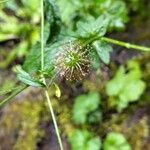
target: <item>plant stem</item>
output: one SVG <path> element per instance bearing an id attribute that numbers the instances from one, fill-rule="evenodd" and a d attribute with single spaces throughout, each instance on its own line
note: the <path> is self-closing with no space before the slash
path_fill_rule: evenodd
<path id="1" fill-rule="evenodd" d="M 43 72 L 44 68 L 44 4 L 43 0 L 41 0 L 41 69 Z"/>
<path id="2" fill-rule="evenodd" d="M 53 109 L 51 101 L 49 96 L 48 91 L 47 89 L 44 89 L 45 95 L 47 100 L 48 106 L 50 110 L 52 118 L 54 124 L 55 130 L 58 140 L 59 146 L 60 146 L 60 150 L 63 150 L 63 146 L 62 141 L 60 136 L 58 127 L 57 123 Z M 43 72 L 44 68 L 44 4 L 43 0 L 41 0 L 41 69 Z M 46 85 L 46 81 L 44 76 L 42 74 L 42 79 L 44 84 Z"/>
<path id="3" fill-rule="evenodd" d="M 55 129 L 56 134 L 58 139 L 59 147 L 60 145 L 60 150 L 63 150 L 63 146 L 62 141 L 60 136 L 58 127 L 57 123 L 53 109 L 51 101 L 47 90 L 45 90 L 45 93 L 47 101 L 51 114 Z"/>
<path id="4" fill-rule="evenodd" d="M 99 38 L 103 41 L 115 44 L 116 45 L 117 45 L 125 47 L 129 49 L 130 48 L 142 51 L 145 51 L 150 52 L 150 48 L 148 47 L 141 46 L 133 44 L 132 44 L 125 42 L 113 39 L 105 37 L 104 37 Z"/>
<path id="5" fill-rule="evenodd" d="M 1 101 L 0 102 L 0 108 L 4 106 L 5 104 L 11 100 L 13 99 L 11 98 L 13 98 L 24 90 L 29 86 L 27 85 L 25 85 L 21 87 L 16 89 L 12 94 L 5 99 Z"/>
<path id="6" fill-rule="evenodd" d="M 5 95 L 9 93 L 13 92 L 18 89 L 18 87 L 14 87 L 12 88 L 11 88 L 3 90 L 0 91 L 0 96 L 3 95 Z"/>

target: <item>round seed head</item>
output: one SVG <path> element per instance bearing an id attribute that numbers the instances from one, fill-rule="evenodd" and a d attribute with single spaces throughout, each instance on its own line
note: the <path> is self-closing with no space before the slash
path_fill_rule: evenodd
<path id="1" fill-rule="evenodd" d="M 90 62 L 89 52 L 91 48 L 89 46 L 85 47 L 84 47 L 78 42 L 68 42 L 61 48 L 63 49 L 59 55 L 57 56 L 55 66 L 57 67 L 55 67 L 61 78 L 62 77 L 67 79 L 65 80 L 80 80 L 84 77 L 89 73 L 91 63 Z"/>

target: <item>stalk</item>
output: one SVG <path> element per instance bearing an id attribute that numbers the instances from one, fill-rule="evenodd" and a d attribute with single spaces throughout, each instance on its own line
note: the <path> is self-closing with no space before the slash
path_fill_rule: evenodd
<path id="1" fill-rule="evenodd" d="M 48 92 L 47 88 L 46 90 L 45 88 L 44 91 L 47 101 L 48 105 L 52 118 L 54 126 L 58 141 L 60 148 L 60 150 L 63 150 L 63 146 L 62 141 L 60 136 L 58 127 L 56 119 L 52 105 Z M 44 4 L 43 0 L 41 0 L 41 69 L 43 72 L 44 68 Z M 44 84 L 46 85 L 46 81 L 44 76 L 42 74 L 42 79 Z"/>
<path id="2" fill-rule="evenodd" d="M 9 96 L 5 99 L 1 101 L 0 102 L 0 108 L 4 106 L 6 103 L 10 102 L 13 98 L 24 90 L 29 86 L 27 85 L 25 85 L 19 88 L 16 88 L 16 90 L 14 90 L 14 92 Z"/>
<path id="3" fill-rule="evenodd" d="M 133 44 L 132 44 L 125 42 L 113 39 L 105 37 L 103 37 L 99 38 L 103 41 L 117 45 L 125 47 L 129 49 L 132 48 L 130 49 L 134 49 L 142 51 L 150 52 L 150 48 L 149 47 L 141 46 Z"/>

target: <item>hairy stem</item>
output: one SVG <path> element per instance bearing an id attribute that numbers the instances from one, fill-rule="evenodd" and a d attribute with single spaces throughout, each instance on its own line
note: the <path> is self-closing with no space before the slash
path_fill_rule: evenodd
<path id="1" fill-rule="evenodd" d="M 50 110 L 52 118 L 54 124 L 55 130 L 58 140 L 59 146 L 60 146 L 60 150 L 63 150 L 63 146 L 62 141 L 60 136 L 58 127 L 57 123 L 53 109 L 51 101 L 49 96 L 48 91 L 47 89 L 44 89 L 45 95 L 47 100 L 48 106 Z M 41 0 L 41 69 L 43 72 L 44 68 L 44 4 L 43 0 Z M 44 76 L 42 76 L 43 82 L 46 86 L 46 81 Z"/>
<path id="2" fill-rule="evenodd" d="M 125 42 L 113 39 L 105 37 L 104 37 L 99 38 L 103 41 L 117 45 L 125 47 L 129 49 L 131 48 L 134 49 L 142 51 L 145 51 L 150 52 L 150 47 L 141 46 L 133 44 L 132 44 Z"/>

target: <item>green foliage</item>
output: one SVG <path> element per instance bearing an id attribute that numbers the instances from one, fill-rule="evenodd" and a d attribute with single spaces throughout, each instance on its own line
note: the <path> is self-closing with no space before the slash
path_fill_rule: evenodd
<path id="1" fill-rule="evenodd" d="M 9 8 L 10 9 L 16 13 L 16 15 L 21 17 L 24 18 L 32 19 L 32 21 L 37 21 L 39 19 L 40 9 L 39 11 L 40 3 L 38 0 L 22 0 L 20 1 L 21 5 L 18 5 L 20 4 L 15 1 L 17 0 L 12 0 L 7 3 L 4 3 L 5 7 Z"/>
<path id="2" fill-rule="evenodd" d="M 101 145 L 101 141 L 100 141 L 99 137 L 94 137 L 94 135 L 90 132 L 86 130 L 75 130 L 69 138 L 69 140 L 71 144 L 72 150 L 100 150 Z"/>
<path id="3" fill-rule="evenodd" d="M 45 10 L 44 8 L 46 22 L 45 27 L 47 28 L 44 28 L 49 30 L 47 32 L 46 30 L 47 37 L 46 35 L 47 39 L 44 40 L 48 43 L 49 43 L 55 40 L 57 36 L 58 36 L 61 29 L 61 20 L 59 14 L 58 7 L 56 5 L 54 0 L 45 0 L 44 2 Z"/>
<path id="4" fill-rule="evenodd" d="M 88 20 L 92 17 L 96 18 L 102 15 L 109 19 L 110 20 L 109 29 L 120 28 L 124 28 L 124 22 L 125 24 L 128 20 L 127 9 L 125 4 L 124 1 L 120 0 L 96 0 L 92 1 L 88 0 L 75 0 L 77 1 L 71 0 L 57 0 L 57 3 L 60 9 L 62 20 L 65 24 L 68 27 L 73 29 L 78 21 L 83 21 Z"/>
<path id="5" fill-rule="evenodd" d="M 44 53 L 44 59 L 45 57 L 44 61 L 45 67 L 44 65 L 44 70 L 46 74 L 48 73 L 49 75 L 47 76 L 53 76 L 55 72 L 54 70 L 55 68 L 55 64 L 56 66 L 55 62 L 57 57 L 62 53 L 64 53 L 64 45 L 68 43 L 68 38 L 64 39 L 64 40 L 56 42 L 52 44 L 48 44 L 45 46 Z M 39 42 L 37 43 L 36 43 L 33 47 L 31 51 L 27 57 L 24 63 L 23 68 L 23 69 L 31 74 L 34 74 L 40 72 L 41 66 L 41 61 L 40 56 L 41 58 L 41 51 L 40 53 L 41 46 Z"/>
<path id="6" fill-rule="evenodd" d="M 77 43 L 84 49 L 83 53 L 85 53 L 84 51 L 88 50 L 87 54 L 88 53 L 90 53 L 90 57 L 88 61 L 93 60 L 97 57 L 100 57 L 100 59 L 104 62 L 108 64 L 110 58 L 109 53 L 112 49 L 109 45 L 103 42 L 96 42 L 99 43 L 94 45 L 97 52 L 94 52 L 96 50 L 88 51 L 90 50 L 86 49 L 86 45 L 92 43 L 95 38 L 103 36 L 106 32 L 107 30 L 108 20 L 103 18 L 104 17 L 100 17 L 96 19 L 92 19 L 92 21 L 90 22 L 79 22 L 78 25 L 78 29 L 76 33 L 75 33 L 78 38 L 67 37 L 63 37 L 63 40 L 61 39 L 54 43 L 49 45 L 50 44 L 46 44 L 44 54 L 45 62 L 45 71 L 51 70 L 53 72 L 49 73 L 52 74 L 56 71 L 54 71 L 54 67 L 56 66 L 56 62 L 55 62 L 59 54 L 61 57 L 62 53 L 67 53 L 64 51 L 68 51 L 70 49 L 76 51 L 77 51 L 77 48 L 73 46 L 75 42 L 76 43 Z M 37 73 L 40 69 L 40 55 L 41 57 L 40 50 L 41 48 L 40 43 L 38 43 L 32 48 L 31 52 L 26 59 L 23 68 L 24 70 L 30 73 Z M 53 38 L 54 35 L 50 33 L 49 37 Z M 70 40 L 72 41 L 72 47 L 71 45 Z M 77 54 L 80 55 L 81 51 Z M 99 58 L 97 60 L 99 64 Z M 93 53 L 94 53 L 94 57 L 93 58 Z M 92 45 L 91 48 L 93 48 Z"/>
<path id="7" fill-rule="evenodd" d="M 105 64 L 109 64 L 110 60 L 110 52 L 112 52 L 112 50 L 113 50 L 111 46 L 105 42 L 99 41 L 95 41 L 93 44 L 94 47 L 99 57 Z"/>
<path id="8" fill-rule="evenodd" d="M 33 47 L 30 53 L 26 58 L 25 62 L 22 69 L 31 75 L 28 76 L 39 75 L 40 78 L 42 74 L 47 77 L 51 77 L 57 74 L 66 74 L 63 72 L 68 72 L 68 68 L 66 67 L 67 70 L 61 72 L 57 66 L 57 62 L 60 56 L 64 53 L 70 49 L 74 51 L 78 50 L 72 46 L 68 46 L 69 41 L 71 41 L 73 46 L 74 41 L 77 41 L 81 47 L 83 53 L 87 53 L 90 63 L 94 68 L 98 69 L 101 59 L 104 63 L 108 64 L 110 60 L 110 54 L 109 54 L 112 50 L 111 46 L 101 40 L 101 36 L 102 37 L 112 28 L 118 26 L 123 26 L 123 21 L 127 21 L 127 10 L 124 2 L 121 0 L 113 1 L 115 0 L 109 0 L 87 1 L 79 1 L 81 0 L 75 1 L 66 1 L 67 3 L 66 5 L 64 1 L 58 0 L 57 3 L 60 9 L 60 13 L 56 4 L 54 0 L 45 0 L 44 3 L 45 30 L 44 31 L 44 42 L 45 46 L 44 51 L 44 70 L 41 71 L 41 51 L 40 53 L 41 48 L 40 43 L 36 43 Z M 26 18 L 31 19 L 37 23 L 39 13 L 35 13 L 28 15 L 33 11 L 40 12 L 37 8 L 39 5 L 39 1 L 35 6 L 31 6 L 37 1 L 33 0 L 29 5 L 27 1 L 22 0 L 22 5 L 20 10 L 18 4 L 13 1 L 7 7 L 14 11 L 18 7 L 16 14 Z M 71 39 L 71 35 L 67 37 L 61 34 L 68 30 L 65 26 L 64 27 L 61 21 L 60 15 L 61 13 L 63 22 L 64 16 L 68 18 L 71 16 L 69 12 L 73 12 L 71 11 L 75 12 L 75 16 L 79 18 L 76 22 L 71 19 L 76 24 L 76 29 L 71 29 L 76 37 Z M 79 64 L 78 68 L 81 72 L 88 68 L 81 68 L 87 66 L 87 64 L 80 65 L 81 61 L 76 63 Z M 21 45 L 17 49 L 17 54 L 19 49 L 23 49 L 27 46 L 26 42 L 21 42 Z M 21 31 L 25 31 L 26 27 L 28 30 L 28 24 L 27 26 L 23 24 Z M 66 12 L 62 13 L 62 8 L 65 7 Z M 22 8 L 26 15 L 24 16 L 21 12 Z M 91 49 L 86 49 L 88 43 Z M 18 32 L 18 26 L 16 31 L 20 35 L 20 31 Z M 12 57 L 16 55 L 16 51 L 12 55 Z M 22 56 L 24 52 L 19 52 Z M 70 71 L 71 76 L 74 71 Z M 18 21 L 15 22 L 15 27 L 18 22 Z M 14 16 L 12 19 L 16 20 Z M 80 55 L 79 52 L 75 52 Z M 73 9 L 75 6 L 75 10 Z M 66 6 L 69 5 L 69 7 Z M 70 69 L 73 70 L 73 68 Z"/>
<path id="9" fill-rule="evenodd" d="M 91 55 L 92 60 L 91 64 L 94 69 L 96 70 L 100 68 L 100 60 L 99 56 L 96 51 L 95 48 L 94 50 L 90 52 L 90 57 Z"/>
<path id="10" fill-rule="evenodd" d="M 96 19 L 92 18 L 89 20 L 87 21 L 89 22 L 81 22 L 81 21 L 77 23 L 77 30 L 76 32 L 78 37 L 81 38 L 90 38 L 99 36 L 100 37 L 104 35 L 106 33 L 108 24 L 109 23 L 109 19 L 105 18 L 107 17 L 101 16 Z"/>
<path id="11" fill-rule="evenodd" d="M 11 1 L 4 3 L 1 4 L 0 17 L 1 22 L 0 23 L 0 32 L 1 30 L 0 42 L 6 42 L 10 40 L 10 41 L 17 40 L 19 39 L 20 41 L 11 48 L 12 51 L 7 55 L 6 59 L 2 62 L 0 62 L 0 67 L 3 68 L 4 68 L 11 64 L 12 61 L 19 57 L 20 58 L 21 58 L 26 55 L 29 50 L 35 43 L 39 38 L 39 27 L 37 24 L 39 23 L 40 19 L 40 11 L 39 6 L 40 8 L 40 4 L 39 0 L 22 0 L 20 1 L 21 5 L 19 5 L 19 3 L 14 0 L 11 0 Z M 1 49 L 5 51 L 9 49 L 4 47 Z M 11 12 L 11 16 L 9 13 L 6 12 Z"/>
<path id="12" fill-rule="evenodd" d="M 88 22 L 79 22 L 78 25 L 78 29 L 76 33 L 75 33 L 78 38 L 67 37 L 63 37 L 63 40 L 61 39 L 54 43 L 49 45 L 50 44 L 46 44 L 44 51 L 44 53 L 45 63 L 44 61 L 45 67 L 44 65 L 45 72 L 50 71 L 49 73 L 53 76 L 56 71 L 55 67 L 57 65 L 56 62 L 55 62 L 60 54 L 61 57 L 62 53 L 66 53 L 67 51 L 71 49 L 72 50 L 77 51 L 77 48 L 73 46 L 76 42 L 84 51 L 83 52 L 87 50 L 89 51 L 86 53 L 90 53 L 89 61 L 92 60 L 93 60 L 97 57 L 98 59 L 95 61 L 98 61 L 97 64 L 99 64 L 99 58 L 98 57 L 104 62 L 108 64 L 110 58 L 109 53 L 112 49 L 109 45 L 103 42 L 99 42 L 99 43 L 95 45 L 95 50 L 96 48 L 97 52 L 94 52 L 95 51 L 94 48 L 91 52 L 90 50 L 86 49 L 86 45 L 92 43 L 95 38 L 103 36 L 106 32 L 107 30 L 108 20 L 103 18 L 104 17 L 100 17 L 96 19 L 92 19 L 92 21 Z M 40 43 L 38 43 L 32 48 L 31 52 L 26 59 L 23 68 L 24 70 L 32 74 L 32 73 L 36 73 L 40 71 L 40 56 L 41 58 L 40 50 L 41 48 Z M 50 33 L 49 37 L 53 38 L 54 35 Z M 72 41 L 72 45 L 71 47 L 71 42 L 68 42 L 71 40 Z M 79 52 L 78 54 L 79 56 L 81 52 Z M 94 57 L 93 58 L 93 53 L 94 53 Z M 92 45 L 91 48 L 93 48 Z M 78 62 L 79 64 L 81 63 L 79 62 Z"/>
<path id="13" fill-rule="evenodd" d="M 56 57 L 62 53 L 64 52 L 63 47 L 69 40 L 73 39 L 75 38 L 68 37 L 70 38 L 65 37 L 64 36 L 62 41 L 62 39 L 58 39 L 60 33 L 61 27 L 61 18 L 60 20 L 58 9 L 55 3 L 55 1 L 51 0 L 45 0 L 44 2 L 45 10 L 44 8 L 45 17 L 46 21 L 45 19 L 44 42 L 45 46 L 44 51 L 44 72 L 41 72 L 41 44 L 42 43 L 38 42 L 32 47 L 31 51 L 28 56 L 27 56 L 23 66 L 23 69 L 27 72 L 31 74 L 38 74 L 39 72 L 43 74 L 48 77 L 52 77 L 55 73 L 55 62 L 57 58 Z M 56 40 L 57 38 L 57 42 L 53 42 Z"/>
<path id="14" fill-rule="evenodd" d="M 49 77 L 55 76 L 57 74 L 66 78 L 67 80 L 71 76 L 81 79 L 80 75 L 76 75 L 80 72 L 85 76 L 84 70 L 88 70 L 89 69 L 84 67 L 89 65 L 82 61 L 76 61 L 77 65 L 71 66 L 64 65 L 66 60 L 67 54 L 68 51 L 72 51 L 80 57 L 84 52 L 89 60 L 88 64 L 92 64 L 93 68 L 98 69 L 100 65 L 100 60 L 106 64 L 109 64 L 110 60 L 110 52 L 112 52 L 112 47 L 108 43 L 103 41 L 101 38 L 110 30 L 110 26 L 114 26 L 111 24 L 121 25 L 121 23 L 123 27 L 122 19 L 126 18 L 125 3 L 120 0 L 115 1 L 111 0 L 104 1 L 100 1 L 100 5 L 105 8 L 109 7 L 110 14 L 105 12 L 98 16 L 94 17 L 92 16 L 87 19 L 82 19 L 76 22 L 77 23 L 76 30 L 71 30 L 67 36 L 66 34 L 67 28 L 62 25 L 58 10 L 56 5 L 53 0 L 46 0 L 45 3 L 45 19 L 46 17 L 45 26 L 45 33 L 44 31 L 45 36 L 44 63 L 44 70 L 43 74 Z M 31 74 L 36 74 L 41 73 L 41 61 L 40 57 L 41 57 L 40 51 L 41 47 L 39 42 L 32 48 L 31 52 L 26 59 L 23 68 L 25 71 Z M 83 50 L 78 52 L 79 48 L 78 49 L 75 43 L 78 43 L 78 47 Z M 98 2 L 94 2 L 95 3 L 99 9 Z M 80 2 L 78 1 L 74 2 L 71 2 L 72 4 Z M 87 44 L 91 48 L 87 50 Z M 73 64 L 73 60 L 71 60 L 70 64 Z M 73 68 L 78 68 L 79 72 Z M 112 20 L 117 22 L 112 23 Z M 62 3 L 59 0 L 58 3 Z M 70 5 L 70 2 L 66 3 Z M 86 1 L 82 3 L 87 3 Z M 67 6 L 64 7 L 67 9 Z M 120 14 L 122 18 L 121 20 Z M 61 14 L 61 8 L 60 12 Z M 62 19 L 63 21 L 63 16 Z"/>
<path id="15" fill-rule="evenodd" d="M 75 103 L 73 109 L 73 121 L 77 124 L 83 124 L 89 122 L 93 122 L 100 121 L 102 117 L 102 116 L 101 112 L 97 111 L 98 108 L 101 102 L 100 101 L 100 97 L 99 93 L 95 92 L 91 92 L 91 93 L 83 95 L 78 96 L 75 100 Z"/>
<path id="16" fill-rule="evenodd" d="M 131 150 L 131 146 L 129 145 L 127 141 L 123 135 L 123 134 L 115 132 L 112 132 L 108 133 L 108 134 L 104 142 L 103 147 L 104 150 Z"/>
<path id="17" fill-rule="evenodd" d="M 122 66 L 119 68 L 114 78 L 110 80 L 107 84 L 106 89 L 107 94 L 110 96 L 115 96 L 115 98 L 113 100 L 116 106 L 118 111 L 121 111 L 128 106 L 130 102 L 133 102 L 139 100 L 140 97 L 144 91 L 146 86 L 144 81 L 141 80 L 142 74 L 141 70 L 140 69 L 139 64 L 135 61 L 129 61 L 128 64 L 128 71 L 126 74 L 126 69 Z"/>
<path id="18" fill-rule="evenodd" d="M 25 63 L 24 61 L 23 69 L 28 72 L 32 74 L 33 73 L 38 72 L 36 71 L 40 70 L 40 60 L 41 62 L 40 58 L 41 54 L 40 55 L 40 50 L 41 46 L 40 43 L 36 43 L 32 48 L 30 52 L 26 58 Z"/>
<path id="19" fill-rule="evenodd" d="M 125 1 L 117 0 L 109 0 L 105 1 L 103 9 L 103 11 L 107 10 L 106 15 L 106 17 L 110 18 L 110 22 L 111 21 L 109 26 L 110 30 L 114 29 L 114 28 L 118 30 L 126 28 L 125 27 L 125 23 L 128 22 L 128 11 L 125 3 L 123 2 Z"/>
<path id="20" fill-rule="evenodd" d="M 31 86 L 38 87 L 46 87 L 46 85 L 42 84 L 44 83 L 39 80 L 32 77 L 19 66 L 17 66 L 16 69 L 18 79 L 24 83 Z"/>
<path id="21" fill-rule="evenodd" d="M 58 11 L 57 6 L 56 6 L 54 1 L 52 0 L 46 0 L 44 1 L 45 11 L 44 11 L 46 22 L 45 20 L 44 37 L 44 42 L 46 46 L 44 50 L 45 50 L 44 58 L 45 56 L 45 67 L 48 69 L 45 69 L 47 72 L 51 70 L 52 72 L 54 65 L 52 65 L 52 63 L 54 60 L 55 59 L 54 56 L 58 50 L 58 48 L 57 50 L 59 44 L 57 43 L 50 45 L 47 44 L 50 43 L 57 37 L 57 36 L 60 30 L 61 26 L 60 27 L 61 22 L 60 20 Z M 42 43 L 38 42 L 32 47 L 31 51 L 27 57 L 23 66 L 23 69 L 31 74 L 35 73 L 40 72 L 41 64 L 41 44 Z M 47 65 L 48 67 L 48 68 L 46 67 Z M 50 71 L 49 74 L 51 74 Z M 47 59 L 48 57 L 48 61 Z"/>

